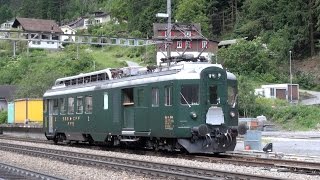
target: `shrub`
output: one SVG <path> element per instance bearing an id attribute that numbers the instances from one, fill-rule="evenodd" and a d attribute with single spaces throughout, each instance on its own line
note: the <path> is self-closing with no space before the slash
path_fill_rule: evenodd
<path id="1" fill-rule="evenodd" d="M 0 124 L 8 123 L 7 122 L 7 111 L 1 111 L 0 114 Z"/>

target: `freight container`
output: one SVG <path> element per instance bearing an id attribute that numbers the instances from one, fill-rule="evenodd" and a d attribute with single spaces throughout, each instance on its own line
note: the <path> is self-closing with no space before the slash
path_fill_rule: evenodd
<path id="1" fill-rule="evenodd" d="M 14 101 L 14 123 L 22 123 L 37 122 L 41 123 L 43 120 L 43 100 L 41 99 L 19 99 Z"/>
<path id="2" fill-rule="evenodd" d="M 9 102 L 8 105 L 8 112 L 7 110 L 8 116 L 8 118 L 7 121 L 8 119 L 7 123 L 9 124 L 13 124 L 14 122 L 14 102 Z"/>

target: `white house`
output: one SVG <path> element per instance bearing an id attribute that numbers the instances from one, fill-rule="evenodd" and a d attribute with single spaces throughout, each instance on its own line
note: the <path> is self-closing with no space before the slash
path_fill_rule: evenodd
<path id="1" fill-rule="evenodd" d="M 12 26 L 14 28 L 16 28 L 23 31 L 26 37 L 25 38 L 29 40 L 28 45 L 29 48 L 52 49 L 58 49 L 60 46 L 59 39 L 61 34 L 63 33 L 55 21 L 51 20 L 38 19 L 28 18 L 16 18 Z"/>
<path id="2" fill-rule="evenodd" d="M 273 98 L 284 99 L 286 100 L 295 102 L 299 100 L 299 85 L 297 84 L 272 84 L 268 85 L 262 85 L 261 88 L 255 89 L 255 94 L 258 95 L 268 98 Z M 292 92 L 291 90 L 292 88 Z"/>
<path id="3" fill-rule="evenodd" d="M 75 36 L 71 36 L 75 34 L 76 34 L 76 30 L 72 28 L 68 25 L 63 25 L 65 26 L 60 26 L 60 28 L 62 31 L 64 35 L 61 35 L 60 40 L 63 41 L 73 41 L 74 43 L 75 39 Z"/>
<path id="4" fill-rule="evenodd" d="M 87 16 L 81 17 L 74 21 L 70 23 L 67 24 L 72 28 L 77 30 L 78 29 L 87 29 L 89 26 L 99 24 L 106 23 L 110 21 L 111 19 L 111 17 L 109 13 L 106 13 L 101 11 L 97 11 L 97 12 L 92 13 Z"/>
<path id="5" fill-rule="evenodd" d="M 11 21 L 7 21 L 1 24 L 0 26 L 0 30 L 10 30 L 12 27 L 14 21 L 12 19 Z"/>

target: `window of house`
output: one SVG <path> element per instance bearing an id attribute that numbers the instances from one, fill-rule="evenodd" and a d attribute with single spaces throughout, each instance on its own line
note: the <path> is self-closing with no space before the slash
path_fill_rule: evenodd
<path id="1" fill-rule="evenodd" d="M 58 99 L 53 99 L 53 115 L 58 115 L 59 110 Z"/>
<path id="2" fill-rule="evenodd" d="M 97 24 L 100 23 L 100 20 L 95 20 L 96 25 Z"/>
<path id="3" fill-rule="evenodd" d="M 177 41 L 177 48 L 182 48 L 182 41 Z"/>
<path id="4" fill-rule="evenodd" d="M 191 48 L 191 42 L 190 41 L 186 41 L 186 48 Z"/>
<path id="5" fill-rule="evenodd" d="M 191 37 L 191 31 L 186 31 L 185 33 L 185 37 Z"/>
<path id="6" fill-rule="evenodd" d="M 106 91 L 104 94 L 104 109 L 107 110 L 108 108 L 108 94 Z"/>
<path id="7" fill-rule="evenodd" d="M 157 88 L 152 88 L 152 107 L 158 107 L 159 105 L 159 89 Z"/>
<path id="8" fill-rule="evenodd" d="M 202 48 L 207 48 L 208 42 L 206 41 L 202 41 Z"/>
<path id="9" fill-rule="evenodd" d="M 123 105 L 132 105 L 134 104 L 133 93 L 133 88 L 125 88 L 127 89 L 122 89 L 123 99 Z"/>
<path id="10" fill-rule="evenodd" d="M 77 112 L 75 113 L 79 114 L 82 114 L 83 112 L 83 97 L 82 96 L 78 96 L 77 99 Z"/>
<path id="11" fill-rule="evenodd" d="M 199 85 L 195 85 L 193 84 L 191 85 L 183 85 L 181 86 L 181 90 L 180 94 L 181 96 L 180 100 L 181 104 L 188 105 L 198 105 L 199 103 Z"/>
<path id="12" fill-rule="evenodd" d="M 74 98 L 73 97 L 69 97 L 68 100 L 68 114 L 74 114 Z"/>
<path id="13" fill-rule="evenodd" d="M 165 106 L 172 106 L 172 86 L 166 86 L 165 89 Z"/>
<path id="14" fill-rule="evenodd" d="M 85 99 L 85 113 L 87 114 L 91 114 L 92 113 L 93 105 L 92 100 L 92 96 L 86 96 Z"/>
<path id="15" fill-rule="evenodd" d="M 218 92 L 217 92 L 218 90 L 216 85 L 212 85 L 214 86 L 209 86 L 209 92 L 210 100 L 210 104 L 217 104 L 219 103 L 218 98 Z"/>
<path id="16" fill-rule="evenodd" d="M 60 114 L 62 115 L 66 114 L 66 108 L 65 107 L 66 103 L 65 102 L 65 98 L 60 98 L 60 104 L 59 102 L 60 106 Z"/>
<path id="17" fill-rule="evenodd" d="M 270 88 L 270 96 L 273 97 L 275 96 L 274 88 Z"/>

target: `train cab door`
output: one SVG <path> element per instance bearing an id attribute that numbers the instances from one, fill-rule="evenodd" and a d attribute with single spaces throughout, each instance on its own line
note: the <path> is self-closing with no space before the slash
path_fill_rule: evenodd
<path id="1" fill-rule="evenodd" d="M 122 120 L 123 118 L 122 134 L 129 135 L 134 135 L 134 124 L 135 114 L 134 103 L 135 105 L 134 98 L 134 88 L 126 88 L 121 90 L 122 96 L 122 103 L 123 109 Z"/>
<path id="2" fill-rule="evenodd" d="M 147 94 L 150 94 L 146 92 L 148 90 L 145 86 L 141 86 L 134 89 L 135 105 L 135 110 L 134 127 L 135 131 L 142 135 L 144 134 L 149 135 L 149 130 L 150 132 L 149 125 L 149 119 L 148 117 L 149 113 L 147 105 Z"/>
<path id="3" fill-rule="evenodd" d="M 53 109 L 54 105 L 53 99 L 49 99 L 48 102 L 48 131 L 50 134 L 53 133 L 53 123 L 54 119 L 53 115 L 54 107 Z"/>
<path id="4" fill-rule="evenodd" d="M 220 71 L 216 69 L 218 67 L 212 67 L 208 69 L 203 71 L 201 76 L 202 76 L 204 88 L 203 99 L 205 100 L 207 112 L 206 113 L 206 122 L 207 124 L 216 125 L 220 125 L 225 123 L 224 121 L 224 117 L 223 106 L 225 105 L 225 101 L 224 99 L 226 98 L 225 93 L 226 93 L 223 89 L 226 85 L 223 83 L 226 82 L 222 79 L 226 78 L 224 74 Z"/>

